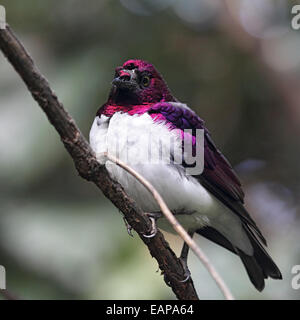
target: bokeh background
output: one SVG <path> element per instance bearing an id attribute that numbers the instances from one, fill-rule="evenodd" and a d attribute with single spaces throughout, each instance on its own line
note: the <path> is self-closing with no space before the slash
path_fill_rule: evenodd
<path id="1" fill-rule="evenodd" d="M 7 11 L 7 20 L 30 53 L 41 71 L 47 78 L 66 108 L 72 115 L 86 137 L 98 107 L 106 100 L 114 73 L 114 68 L 130 58 L 141 58 L 152 62 L 164 76 L 175 96 L 196 110 L 205 121 L 216 143 L 230 160 L 241 178 L 246 194 L 247 206 L 269 243 L 268 250 L 283 272 L 284 281 L 267 280 L 265 291 L 258 293 L 251 285 L 239 259 L 223 249 L 201 238 L 196 239 L 226 281 L 237 299 L 300 299 L 300 290 L 294 290 L 291 285 L 293 265 L 300 264 L 299 201 L 300 185 L 299 152 L 300 124 L 300 31 L 291 29 L 291 13 L 292 1 L 254 0 L 227 1 L 209 0 L 89 0 L 40 1 L 36 0 L 1 0 Z M 0 264 L 6 267 L 8 289 L 20 298 L 31 299 L 174 299 L 174 295 L 164 283 L 156 264 L 138 237 L 129 237 L 119 212 L 99 191 L 94 185 L 80 178 L 57 135 L 26 89 L 19 77 L 1 54 L 0 63 Z M 203 299 L 222 299 L 222 295 L 199 261 L 191 253 L 189 263 L 199 296 Z M 179 253 L 181 241 L 176 237 L 165 234 L 172 247 Z"/>

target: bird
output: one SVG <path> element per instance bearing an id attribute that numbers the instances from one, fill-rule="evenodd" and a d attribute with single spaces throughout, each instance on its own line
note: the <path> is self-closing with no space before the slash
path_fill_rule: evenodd
<path id="1" fill-rule="evenodd" d="M 130 59 L 116 69 L 107 101 L 98 109 L 90 131 L 90 144 L 100 164 L 105 166 L 111 178 L 119 182 L 125 191 L 151 219 L 153 223 L 153 229 L 149 237 L 155 236 L 157 227 L 170 232 L 172 229 L 164 217 L 156 201 L 145 187 L 125 170 L 108 159 L 105 155 L 110 154 L 123 161 L 149 181 L 160 194 L 173 214 L 190 235 L 198 234 L 206 238 L 239 256 L 254 287 L 261 292 L 264 288 L 266 278 L 282 279 L 281 272 L 266 250 L 266 240 L 244 205 L 244 194 L 240 180 L 229 162 L 214 143 L 204 121 L 189 107 L 174 97 L 163 77 L 150 62 L 138 59 Z M 187 163 L 186 149 L 183 142 L 189 141 L 195 152 L 197 130 L 202 133 L 203 154 L 202 169 L 188 175 L 186 170 L 194 168 Z M 179 256 L 189 276 L 187 264 L 188 247 L 185 242 Z"/>

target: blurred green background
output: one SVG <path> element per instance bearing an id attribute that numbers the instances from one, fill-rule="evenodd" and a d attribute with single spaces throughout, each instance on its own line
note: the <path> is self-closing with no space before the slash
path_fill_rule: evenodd
<path id="1" fill-rule="evenodd" d="M 268 250 L 283 272 L 284 281 L 268 280 L 263 293 L 257 292 L 250 283 L 239 258 L 202 238 L 196 239 L 228 284 L 237 299 L 300 299 L 300 291 L 291 287 L 292 265 L 300 264 L 299 201 L 300 185 L 299 152 L 300 123 L 300 32 L 291 28 L 291 7 L 294 2 L 266 0 L 219 1 L 215 0 L 142 0 L 100 1 L 67 0 L 61 1 L 39 0 L 1 0 L 0 4 L 6 7 L 7 21 L 17 34 L 67 109 L 72 114 L 86 138 L 98 107 L 106 101 L 115 67 L 132 57 L 151 61 L 163 75 L 175 96 L 196 110 L 205 121 L 216 143 L 232 163 L 241 178 L 246 194 L 247 207 L 268 240 Z M 173 293 L 164 283 L 156 264 L 138 237 L 129 237 L 119 212 L 99 191 L 94 185 L 81 179 L 58 137 L 14 70 L 0 54 L 0 264 L 6 267 L 8 289 L 22 299 L 174 299 Z M 223 299 L 222 295 L 199 261 L 191 253 L 189 264 L 199 296 L 203 299 Z M 178 238 L 165 234 L 176 253 L 180 250 L 181 242 Z"/>

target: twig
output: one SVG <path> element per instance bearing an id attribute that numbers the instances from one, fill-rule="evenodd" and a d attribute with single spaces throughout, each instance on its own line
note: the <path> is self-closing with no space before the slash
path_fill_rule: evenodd
<path id="1" fill-rule="evenodd" d="M 99 164 L 90 146 L 78 128 L 73 119 L 66 111 L 50 87 L 48 82 L 41 74 L 35 65 L 31 57 L 26 51 L 21 43 L 13 33 L 8 24 L 6 29 L 0 30 L 0 48 L 4 54 L 24 81 L 34 98 L 46 114 L 49 120 L 59 134 L 61 139 L 74 162 L 77 170 L 80 176 L 96 184 L 106 197 L 110 199 L 117 208 L 122 211 L 127 221 L 139 235 L 142 240 L 147 246 L 151 254 L 157 261 L 162 272 L 165 276 L 165 281 L 172 289 L 178 299 L 187 300 L 196 300 L 198 297 L 191 278 L 186 282 L 179 281 L 184 279 L 184 271 L 181 263 L 169 246 L 159 230 L 157 234 L 153 239 L 146 238 L 142 235 L 148 233 L 151 228 L 151 221 L 125 192 L 121 186 L 110 178 L 105 168 Z"/>
<path id="2" fill-rule="evenodd" d="M 229 289 L 221 277 L 216 270 L 207 257 L 204 253 L 190 236 L 180 224 L 173 214 L 171 212 L 163 199 L 158 192 L 149 181 L 132 168 L 119 159 L 106 153 L 104 154 L 107 158 L 107 159 L 115 163 L 131 174 L 133 176 L 148 189 L 155 199 L 160 207 L 162 212 L 166 218 L 170 223 L 174 229 L 193 251 L 203 264 L 211 275 L 214 280 L 219 287 L 224 296 L 228 300 L 233 300 L 234 298 Z"/>

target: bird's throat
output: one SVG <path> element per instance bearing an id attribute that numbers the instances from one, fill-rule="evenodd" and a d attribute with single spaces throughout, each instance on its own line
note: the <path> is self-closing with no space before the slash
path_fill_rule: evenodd
<path id="1" fill-rule="evenodd" d="M 132 105 L 137 105 L 141 104 L 140 98 L 136 92 L 129 89 L 118 88 L 114 86 L 113 87 L 110 93 L 108 101 L 109 104 L 114 104 L 127 106 Z"/>

